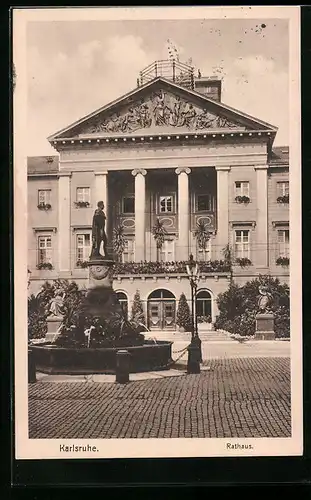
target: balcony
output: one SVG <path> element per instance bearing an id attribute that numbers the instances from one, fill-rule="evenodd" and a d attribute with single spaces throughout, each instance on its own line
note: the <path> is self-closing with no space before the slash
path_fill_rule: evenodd
<path id="1" fill-rule="evenodd" d="M 162 262 L 148 261 L 144 262 L 138 262 L 116 263 L 114 267 L 114 276 L 118 276 L 125 275 L 129 276 L 138 275 L 163 275 L 167 276 L 176 275 L 186 275 L 187 273 L 186 269 L 187 261 Z M 216 261 L 198 262 L 199 268 L 200 275 L 220 273 L 230 273 L 231 269 L 230 263 L 220 260 L 221 261 L 215 260 Z"/>

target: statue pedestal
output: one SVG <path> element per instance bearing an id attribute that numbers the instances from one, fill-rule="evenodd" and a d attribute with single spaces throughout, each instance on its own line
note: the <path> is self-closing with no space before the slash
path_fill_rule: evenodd
<path id="1" fill-rule="evenodd" d="M 112 259 L 101 257 L 95 257 L 97 258 L 92 258 L 88 261 L 89 273 L 89 289 L 100 287 L 112 288 L 113 278 L 113 268 L 114 262 Z"/>
<path id="2" fill-rule="evenodd" d="M 274 323 L 274 317 L 273 313 L 260 313 L 256 315 L 256 325 L 255 340 L 274 340 L 275 338 Z"/>
<path id="3" fill-rule="evenodd" d="M 55 341 L 55 340 L 59 334 L 58 330 L 62 323 L 63 319 L 63 317 L 59 316 L 49 316 L 47 319 L 47 332 L 45 338 L 47 341 L 51 342 Z"/>

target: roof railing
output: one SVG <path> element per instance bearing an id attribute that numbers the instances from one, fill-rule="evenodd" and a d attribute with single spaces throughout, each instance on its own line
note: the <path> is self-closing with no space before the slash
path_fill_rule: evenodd
<path id="1" fill-rule="evenodd" d="M 194 89 L 194 68 L 191 66 L 181 62 L 174 59 L 172 60 L 159 60 L 155 61 L 142 70 L 139 75 L 138 84 L 143 85 L 147 83 L 156 78 L 161 76 L 178 84 L 192 90 Z"/>

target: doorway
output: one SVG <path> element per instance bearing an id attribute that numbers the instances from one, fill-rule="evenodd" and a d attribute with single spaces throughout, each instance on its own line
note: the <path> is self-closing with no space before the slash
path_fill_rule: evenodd
<path id="1" fill-rule="evenodd" d="M 148 327 L 152 330 L 170 330 L 175 329 L 175 324 L 176 302 L 175 296 L 169 291 L 165 289 L 161 289 L 153 292 L 149 295 L 148 300 Z"/>

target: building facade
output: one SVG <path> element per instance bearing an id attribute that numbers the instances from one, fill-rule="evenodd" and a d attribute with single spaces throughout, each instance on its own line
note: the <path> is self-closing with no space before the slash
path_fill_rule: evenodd
<path id="1" fill-rule="evenodd" d="M 190 300 L 190 287 L 185 265 L 191 253 L 200 263 L 200 277 L 197 300 L 197 314 L 215 320 L 217 313 L 216 296 L 227 289 L 231 276 L 239 284 L 261 274 L 269 274 L 289 283 L 289 147 L 274 148 L 273 144 L 277 131 L 276 127 L 231 108 L 221 102 L 221 81 L 211 78 L 194 78 L 193 72 L 184 65 L 160 62 L 152 65 L 142 72 L 134 90 L 55 134 L 48 139 L 59 154 L 51 157 L 28 157 L 28 260 L 30 276 L 29 293 L 36 293 L 45 281 L 63 278 L 76 281 L 80 286 L 88 286 L 88 270 L 84 263 L 90 255 L 92 217 L 98 201 L 104 200 L 110 250 L 116 260 L 114 286 L 125 308 L 130 310 L 134 294 L 138 289 L 144 305 L 148 326 L 152 329 L 175 329 L 176 313 L 181 292 Z M 112 243 L 116 233 L 122 234 L 123 250 L 119 255 Z M 208 241 L 203 244 L 199 237 L 208 233 Z"/>

